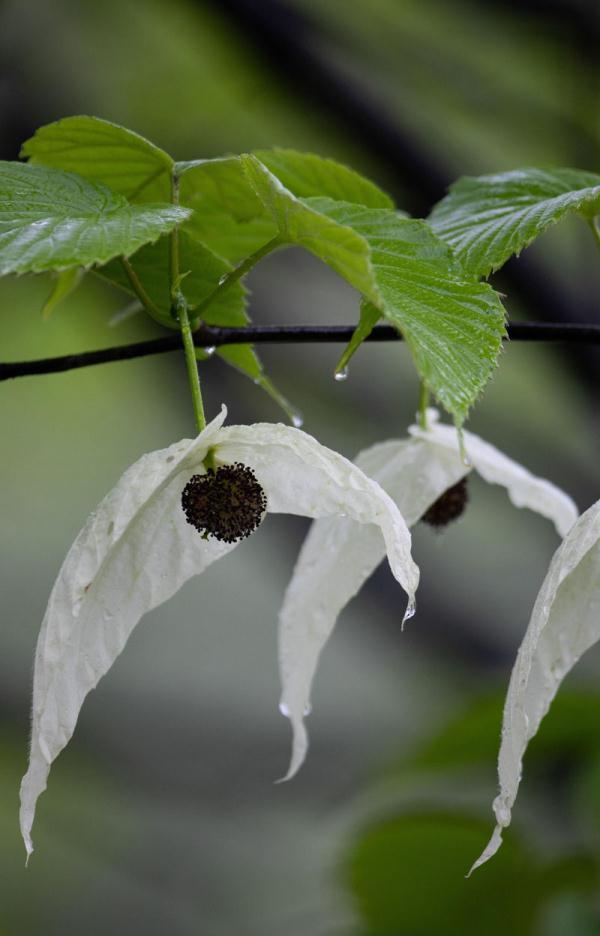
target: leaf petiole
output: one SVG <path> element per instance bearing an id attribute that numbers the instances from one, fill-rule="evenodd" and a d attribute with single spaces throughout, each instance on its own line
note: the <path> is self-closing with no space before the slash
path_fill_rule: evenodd
<path id="1" fill-rule="evenodd" d="M 144 307 L 156 318 L 160 318 L 160 311 L 147 293 L 132 265 L 126 257 L 122 256 L 120 260 L 122 266 L 133 291 Z"/>
<path id="2" fill-rule="evenodd" d="M 215 299 L 243 277 L 264 257 L 283 244 L 283 240 L 280 236 L 276 236 L 254 252 L 229 272 L 223 275 L 217 286 L 202 302 L 195 310 L 195 315 L 201 317 L 203 313 Z"/>
<path id="3" fill-rule="evenodd" d="M 429 404 L 429 391 L 424 381 L 421 381 L 420 385 L 420 389 L 418 413 L 418 424 L 421 429 L 426 430 L 428 429 L 427 420 L 427 408 Z"/>

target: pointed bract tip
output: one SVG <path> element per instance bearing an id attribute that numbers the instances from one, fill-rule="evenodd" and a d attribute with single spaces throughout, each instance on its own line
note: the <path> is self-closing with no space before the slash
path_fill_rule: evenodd
<path id="1" fill-rule="evenodd" d="M 401 631 L 403 631 L 405 626 L 406 622 L 415 616 L 416 612 L 416 602 L 413 597 L 409 602 L 402 620 L 401 627 Z"/>
<path id="2" fill-rule="evenodd" d="M 29 864 L 29 861 L 34 850 L 31 841 L 25 841 L 26 856 L 25 863 L 25 868 L 27 868 Z"/>
<path id="3" fill-rule="evenodd" d="M 465 878 L 470 877 L 474 871 L 487 862 L 490 858 L 494 856 L 499 849 L 502 843 L 502 831 L 504 827 L 498 824 L 495 827 L 487 846 L 479 857 L 473 864 Z"/>

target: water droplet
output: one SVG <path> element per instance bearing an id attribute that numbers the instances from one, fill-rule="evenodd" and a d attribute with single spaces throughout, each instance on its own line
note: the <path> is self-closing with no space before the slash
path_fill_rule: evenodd
<path id="1" fill-rule="evenodd" d="M 401 629 L 402 627 L 402 631 L 406 622 L 411 619 L 415 615 L 416 611 L 416 605 L 414 601 L 408 603 L 402 622 Z"/>
<path id="2" fill-rule="evenodd" d="M 222 275 L 221 276 L 218 281 L 218 285 L 220 286 L 224 285 L 224 283 L 228 281 L 229 275 L 230 274 L 226 273 Z"/>
<path id="3" fill-rule="evenodd" d="M 307 717 L 311 714 L 312 710 L 312 706 L 310 702 L 309 702 L 305 705 L 303 713 L 303 717 Z"/>
<path id="4" fill-rule="evenodd" d="M 348 374 L 349 372 L 348 367 L 344 367 L 338 371 L 334 375 L 334 379 L 339 382 L 344 381 L 348 378 Z"/>
<path id="5" fill-rule="evenodd" d="M 289 718 L 290 716 L 290 712 L 289 708 L 286 703 L 282 702 L 280 702 L 279 706 L 279 710 L 280 712 L 284 717 Z"/>
<path id="6" fill-rule="evenodd" d="M 210 357 L 214 354 L 216 350 L 216 346 L 208 346 L 203 349 L 205 354 Z"/>
<path id="7" fill-rule="evenodd" d="M 292 423 L 295 428 L 299 429 L 303 426 L 304 422 L 303 415 L 298 411 L 292 412 Z"/>

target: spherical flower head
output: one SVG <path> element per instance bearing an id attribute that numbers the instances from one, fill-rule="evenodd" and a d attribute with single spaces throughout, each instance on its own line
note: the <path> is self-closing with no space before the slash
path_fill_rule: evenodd
<path id="1" fill-rule="evenodd" d="M 467 478 L 465 476 L 457 483 L 446 490 L 429 508 L 422 516 L 421 520 L 438 531 L 443 530 L 447 525 L 456 520 L 462 515 L 468 502 Z"/>
<path id="2" fill-rule="evenodd" d="M 193 526 L 206 538 L 210 536 L 227 543 L 235 543 L 253 533 L 261 523 L 267 508 L 267 501 L 264 491 L 251 468 L 239 462 L 221 466 L 215 470 L 209 468 L 205 475 L 193 475 L 182 492 L 181 503 L 187 522 Z"/>

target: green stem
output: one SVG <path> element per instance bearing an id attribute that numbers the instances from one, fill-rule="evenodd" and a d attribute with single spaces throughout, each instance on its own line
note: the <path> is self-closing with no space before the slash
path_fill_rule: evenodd
<path id="1" fill-rule="evenodd" d="M 177 316 L 180 327 L 192 400 L 198 431 L 202 432 L 206 426 L 206 422 L 201 391 L 194 341 L 189 319 L 187 304 L 184 298 L 180 296 L 177 303 Z"/>
<path id="2" fill-rule="evenodd" d="M 192 331 L 189 318 L 188 304 L 180 288 L 179 245 L 178 230 L 176 226 L 170 234 L 170 252 L 169 256 L 170 272 L 171 314 L 179 322 L 194 412 L 198 431 L 201 432 L 207 427 L 199 378 L 198 365 Z M 174 170 L 171 176 L 171 200 L 174 205 L 179 204 L 179 178 Z"/>
<path id="3" fill-rule="evenodd" d="M 172 313 L 176 318 L 177 310 L 177 298 L 180 291 L 179 254 L 179 246 L 178 227 L 176 226 L 172 231 L 169 238 L 170 245 L 169 262 L 170 279 L 171 309 Z M 171 176 L 171 200 L 174 206 L 179 204 L 179 178 L 173 168 Z"/>
<path id="4" fill-rule="evenodd" d="M 222 277 L 218 285 L 202 302 L 194 311 L 194 317 L 201 317 L 202 313 L 215 299 L 243 277 L 265 256 L 284 243 L 278 235 L 253 253 L 232 270 Z"/>
<path id="5" fill-rule="evenodd" d="M 418 423 L 421 429 L 427 430 L 427 409 L 429 402 L 429 391 L 424 381 L 421 381 L 420 386 L 419 404 L 418 413 Z"/>
<path id="6" fill-rule="evenodd" d="M 126 257 L 121 257 L 121 263 L 133 291 L 144 307 L 156 318 L 160 319 L 161 315 L 160 311 L 153 302 L 147 293 L 133 268 Z"/>

